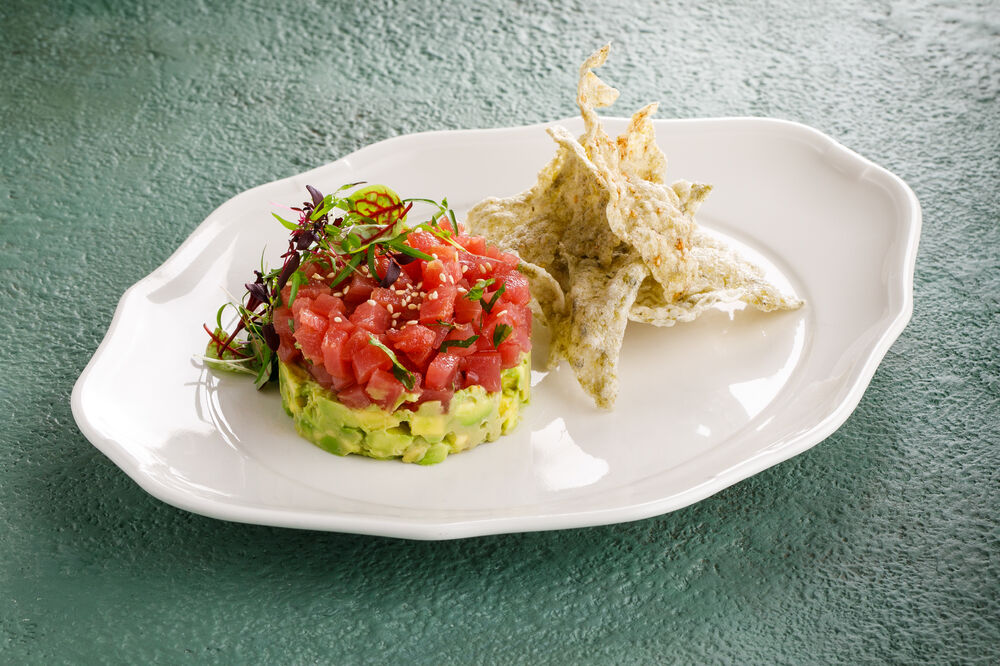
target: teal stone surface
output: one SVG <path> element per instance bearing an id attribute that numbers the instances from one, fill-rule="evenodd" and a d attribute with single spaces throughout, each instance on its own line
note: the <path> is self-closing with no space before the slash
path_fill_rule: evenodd
<path id="1" fill-rule="evenodd" d="M 424 2 L 5 0 L 0 8 L 0 276 L 6 308 L 0 331 L 0 663 L 119 663 L 999 663 L 1000 657 L 1000 7 L 996 1 L 700 2 Z M 924 212 L 912 321 L 889 352 L 853 415 L 837 432 L 807 452 L 687 508 L 656 518 L 603 527 L 432 543 L 232 524 L 188 513 L 154 500 L 82 437 L 70 413 L 70 388 L 101 341 L 121 293 L 160 265 L 213 208 L 242 190 L 323 164 L 383 138 L 424 130 L 522 125 L 573 115 L 576 68 L 587 54 L 610 39 L 616 47 L 602 77 L 623 90 L 616 115 L 659 99 L 659 117 L 771 116 L 811 125 L 902 177 L 916 192 Z"/>

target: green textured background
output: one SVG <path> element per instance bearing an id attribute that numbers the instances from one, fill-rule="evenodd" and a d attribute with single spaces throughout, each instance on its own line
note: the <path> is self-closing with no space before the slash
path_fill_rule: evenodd
<path id="1" fill-rule="evenodd" d="M 199 2 L 8 2 L 0 3 L 0 282 L 6 307 L 0 326 L 0 662 L 397 662 L 733 662 L 1000 661 L 1000 453 L 1000 215 L 1000 2 L 988 2 L 768 2 L 443 3 Z M 182 512 L 149 497 L 82 437 L 70 416 L 70 388 L 101 340 L 122 291 L 157 267 L 218 204 L 246 188 L 322 164 L 380 139 L 421 130 L 518 125 L 572 115 L 576 67 L 589 52 L 609 39 L 617 45 L 603 76 L 624 91 L 615 111 L 621 116 L 650 100 L 661 100 L 660 117 L 771 115 L 810 124 L 901 176 L 915 189 L 924 211 L 913 320 L 884 361 L 856 412 L 838 432 L 808 452 L 688 508 L 659 518 L 608 527 L 427 543 L 230 524 Z"/>

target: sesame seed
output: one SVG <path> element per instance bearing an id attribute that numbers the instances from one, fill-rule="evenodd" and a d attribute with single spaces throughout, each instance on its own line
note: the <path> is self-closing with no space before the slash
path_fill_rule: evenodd
<path id="1" fill-rule="evenodd" d="M 423 285 L 422 286 L 422 281 L 421 281 L 416 284 L 416 289 L 421 289 Z"/>
<path id="2" fill-rule="evenodd" d="M 337 316 L 334 318 L 334 322 L 336 323 L 340 323 L 344 320 L 341 317 Z"/>
<path id="3" fill-rule="evenodd" d="M 388 312 L 391 314 L 393 313 L 393 308 L 392 304 L 388 304 L 387 307 Z"/>
<path id="4" fill-rule="evenodd" d="M 489 262 L 488 261 L 485 265 L 487 269 L 488 270 L 492 270 L 492 264 Z"/>
<path id="5" fill-rule="evenodd" d="M 438 259 L 438 255 L 435 253 L 431 253 L 431 255 L 435 261 L 436 260 Z"/>
<path id="6" fill-rule="evenodd" d="M 335 277 L 337 273 L 334 271 L 332 271 L 326 275 L 327 280 L 328 279 L 331 279 Z"/>
<path id="7" fill-rule="evenodd" d="M 349 292 L 350 288 L 350 285 L 348 285 L 344 287 L 343 292 L 345 295 Z"/>
<path id="8" fill-rule="evenodd" d="M 508 310 L 504 309 L 497 314 L 497 317 L 507 314 Z"/>
<path id="9" fill-rule="evenodd" d="M 436 290 L 431 292 L 428 296 L 428 300 L 434 300 L 438 298 L 438 294 Z"/>
<path id="10" fill-rule="evenodd" d="M 399 312 L 397 312 L 392 314 L 392 319 L 398 319 L 401 315 L 403 313 Z"/>
<path id="11" fill-rule="evenodd" d="M 407 305 L 407 308 L 411 310 L 415 310 L 419 308 L 418 307 L 416 304 L 412 304 L 412 303 Z"/>
<path id="12" fill-rule="evenodd" d="M 461 286 L 460 286 L 457 288 L 458 292 L 463 294 L 468 293 L 468 290 L 465 288 Z"/>
<path id="13" fill-rule="evenodd" d="M 368 304 L 373 306 L 377 304 L 375 300 L 371 299 L 368 299 L 367 302 Z"/>
<path id="14" fill-rule="evenodd" d="M 485 265 L 481 265 L 480 264 L 479 269 L 480 272 L 485 274 L 487 271 Z"/>
<path id="15" fill-rule="evenodd" d="M 463 273 L 469 272 L 468 271 L 470 267 L 467 265 L 462 265 L 461 269 Z"/>

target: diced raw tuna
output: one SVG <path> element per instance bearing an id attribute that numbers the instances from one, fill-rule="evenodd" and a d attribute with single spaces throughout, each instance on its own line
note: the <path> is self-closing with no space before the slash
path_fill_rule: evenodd
<path id="1" fill-rule="evenodd" d="M 363 328 L 374 333 L 381 333 L 385 331 L 389 328 L 391 321 L 391 316 L 386 307 L 373 302 L 370 300 L 359 304 L 350 317 L 350 321 L 359 328 Z"/>
<path id="2" fill-rule="evenodd" d="M 283 362 L 303 364 L 322 385 L 336 392 L 341 402 L 351 408 L 375 404 L 391 410 L 406 389 L 393 371 L 394 360 L 382 349 L 369 343 L 373 336 L 395 355 L 395 361 L 412 374 L 416 402 L 403 403 L 408 407 L 438 399 L 447 409 L 455 389 L 478 385 L 492 392 L 501 390 L 501 371 L 516 365 L 531 347 L 528 279 L 516 271 L 517 257 L 487 245 L 484 239 L 459 232 L 454 238 L 460 249 L 423 230 L 409 233 L 407 244 L 438 258 L 431 261 L 418 260 L 405 262 L 393 283 L 384 288 L 367 273 L 364 263 L 349 278 L 331 289 L 329 276 L 309 265 L 309 282 L 300 285 L 292 305 L 290 284 L 282 290 L 283 304 L 275 309 L 273 323 L 279 338 L 278 355 Z M 492 281 L 480 300 L 466 297 L 479 280 Z M 388 274 L 390 259 L 383 255 L 376 258 L 379 280 Z M 511 327 L 502 341 L 495 334 L 499 325 Z M 502 285 L 503 289 L 488 313 L 486 307 Z M 466 346 L 441 344 L 466 341 L 479 336 Z M 450 222 L 442 221 L 442 228 L 451 228 Z"/>
<path id="3" fill-rule="evenodd" d="M 378 369 L 373 373 L 366 386 L 366 392 L 373 402 L 374 402 L 384 409 L 392 409 L 399 398 L 405 390 L 405 386 L 389 371 Z"/>
<path id="4" fill-rule="evenodd" d="M 373 403 L 365 391 L 365 387 L 359 385 L 355 385 L 337 393 L 338 400 L 346 406 L 355 409 L 362 409 Z"/>
<path id="5" fill-rule="evenodd" d="M 474 385 L 482 385 L 488 392 L 501 391 L 501 354 L 497 352 L 478 352 L 464 359 L 463 364 L 465 375 L 464 388 Z"/>
<path id="6" fill-rule="evenodd" d="M 425 386 L 430 389 L 450 389 L 452 388 L 461 363 L 461 357 L 448 353 L 438 353 L 431 362 L 428 367 L 425 379 Z"/>

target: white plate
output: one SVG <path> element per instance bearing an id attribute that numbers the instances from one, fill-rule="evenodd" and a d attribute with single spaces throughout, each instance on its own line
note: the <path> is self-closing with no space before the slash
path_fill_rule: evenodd
<path id="1" fill-rule="evenodd" d="M 318 169 L 246 191 L 217 208 L 160 268 L 125 292 L 107 335 L 73 389 L 72 411 L 84 435 L 152 495 L 180 508 L 222 519 L 272 525 L 426 539 L 599 525 L 654 516 L 691 504 L 817 444 L 843 423 L 859 401 L 881 358 L 906 324 L 912 311 L 912 280 L 921 214 L 915 195 L 901 180 L 811 128 L 784 121 L 742 118 L 656 121 L 657 136 L 670 161 L 668 175 L 715 185 L 697 221 L 731 239 L 768 268 L 774 278 L 807 300 L 807 307 L 791 313 L 712 312 L 693 323 L 666 329 L 630 324 L 621 358 L 621 391 L 615 411 L 597 410 L 576 384 L 566 364 L 553 373 L 533 372 L 533 399 L 523 423 L 510 435 L 430 467 L 330 455 L 297 437 L 275 391 L 256 392 L 244 377 L 214 375 L 192 359 L 206 344 L 202 323 L 211 321 L 227 290 L 239 294 L 266 246 L 269 265 L 277 265 L 287 237 L 270 212 L 306 199 L 306 183 L 325 191 L 356 180 L 388 183 L 404 196 L 447 197 L 460 214 L 487 195 L 508 195 L 527 188 L 556 148 L 540 126 L 493 130 L 422 133 L 385 140 Z M 604 119 L 610 134 L 623 131 L 626 120 Z M 583 125 L 574 119 L 559 122 L 578 133 Z"/>

